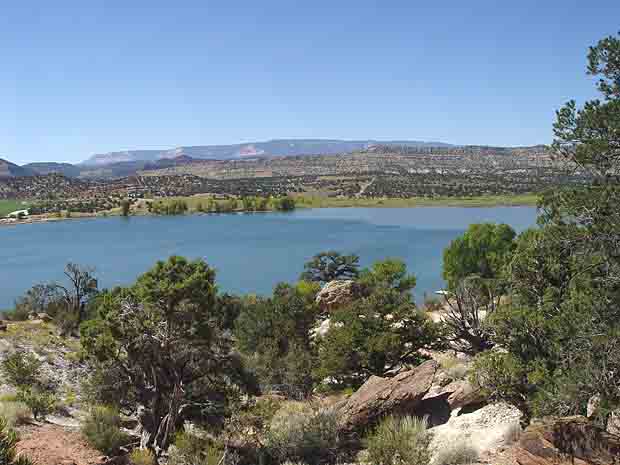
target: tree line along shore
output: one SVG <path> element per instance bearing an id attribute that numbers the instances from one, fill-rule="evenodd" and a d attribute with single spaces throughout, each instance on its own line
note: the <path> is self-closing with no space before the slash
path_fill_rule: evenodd
<path id="1" fill-rule="evenodd" d="M 96 211 L 86 202 L 61 206 L 56 205 L 51 212 L 48 204 L 14 200 L 0 200 L 0 224 L 12 224 L 56 221 L 68 219 L 91 218 L 117 216 L 175 215 L 221 213 L 238 213 L 288 211 L 301 208 L 405 208 L 428 207 L 485 207 L 508 206 L 536 206 L 539 196 L 534 194 L 496 196 L 429 198 L 380 198 L 376 199 L 294 195 L 281 198 L 253 197 L 218 199 L 206 196 L 177 197 L 156 199 L 119 199 L 118 205 L 106 210 Z M 28 214 L 6 218 L 10 213 L 28 209 Z"/>

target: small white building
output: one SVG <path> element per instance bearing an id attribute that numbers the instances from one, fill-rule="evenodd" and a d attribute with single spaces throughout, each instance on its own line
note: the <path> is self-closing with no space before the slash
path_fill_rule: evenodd
<path id="1" fill-rule="evenodd" d="M 30 216 L 29 215 L 29 210 L 27 209 L 23 209 L 25 210 L 19 210 L 12 212 L 7 215 L 7 218 L 12 218 L 16 219 L 26 217 Z"/>

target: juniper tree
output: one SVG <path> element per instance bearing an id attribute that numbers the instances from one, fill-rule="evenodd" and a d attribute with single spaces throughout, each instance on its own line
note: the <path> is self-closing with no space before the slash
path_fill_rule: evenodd
<path id="1" fill-rule="evenodd" d="M 555 138 L 551 149 L 557 157 L 567 162 L 567 167 L 587 175 L 591 181 L 583 185 L 554 190 L 544 195 L 540 202 L 539 230 L 522 234 L 509 266 L 512 305 L 498 310 L 488 322 L 496 340 L 508 352 L 485 355 L 478 361 L 479 377 L 484 380 L 505 380 L 501 383 L 492 382 L 491 390 L 499 397 L 517 399 L 530 414 L 565 414 L 585 413 L 588 399 L 595 395 L 601 399 L 601 419 L 620 404 L 620 211 L 620 51 L 620 37 L 610 36 L 589 49 L 588 73 L 599 78 L 597 85 L 602 99 L 588 101 L 579 109 L 573 100 L 558 111 L 554 129 Z"/>
<path id="2" fill-rule="evenodd" d="M 230 336 L 229 302 L 222 304 L 215 282 L 215 271 L 201 260 L 191 262 L 181 257 L 172 257 L 164 262 L 158 262 L 155 267 L 138 278 L 135 284 L 128 288 L 117 288 L 106 295 L 99 309 L 99 318 L 88 322 L 82 327 L 82 341 L 87 352 L 97 360 L 114 368 L 124 377 L 129 391 L 126 395 L 136 401 L 135 407 L 140 406 L 139 418 L 142 428 L 141 446 L 150 448 L 159 454 L 167 448 L 183 420 L 193 416 L 222 415 L 222 409 L 232 394 L 253 386 L 233 348 Z"/>
<path id="3" fill-rule="evenodd" d="M 299 278 L 303 280 L 324 283 L 334 280 L 353 279 L 359 275 L 359 256 L 353 254 L 349 255 L 343 255 L 336 251 L 326 251 L 316 255 L 304 265 L 304 271 Z"/>

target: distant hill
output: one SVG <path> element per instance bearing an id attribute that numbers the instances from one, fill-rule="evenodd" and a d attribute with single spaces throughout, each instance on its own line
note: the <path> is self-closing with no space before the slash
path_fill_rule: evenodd
<path id="1" fill-rule="evenodd" d="M 139 171 L 156 170 L 191 164 L 200 161 L 185 155 L 182 155 L 175 158 L 168 158 L 151 161 L 138 160 L 136 161 L 125 161 L 106 164 L 89 165 L 83 164 L 75 166 L 78 171 L 80 177 L 85 178 L 120 178 L 134 175 Z"/>
<path id="2" fill-rule="evenodd" d="M 31 176 L 37 174 L 26 167 L 21 167 L 4 159 L 0 159 L 0 178 L 13 177 Z"/>
<path id="3" fill-rule="evenodd" d="M 244 144 L 193 146 L 183 146 L 172 149 L 162 150 L 142 150 L 114 152 L 93 155 L 81 164 L 91 166 L 101 166 L 121 162 L 152 161 L 182 157 L 188 157 L 194 159 L 212 159 L 225 160 L 261 156 L 331 155 L 369 149 L 376 145 L 389 146 L 416 147 L 448 147 L 452 145 L 439 142 L 411 141 L 376 141 L 372 140 L 354 141 L 319 139 L 282 139 L 263 142 L 253 142 Z"/>
<path id="4" fill-rule="evenodd" d="M 21 167 L 31 171 L 39 175 L 44 175 L 54 173 L 62 174 L 68 177 L 78 177 L 80 174 L 80 168 L 74 165 L 67 163 L 45 162 L 37 162 L 24 165 Z"/>

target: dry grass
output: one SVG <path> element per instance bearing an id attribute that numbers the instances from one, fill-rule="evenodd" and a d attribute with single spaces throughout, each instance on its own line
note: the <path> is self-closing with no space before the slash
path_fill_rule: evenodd
<path id="1" fill-rule="evenodd" d="M 538 195 L 534 194 L 521 194 L 519 195 L 505 195 L 470 197 L 406 198 L 384 198 L 380 199 L 372 198 L 339 198 L 320 196 L 295 196 L 297 207 L 302 208 L 357 207 L 390 208 L 402 208 L 432 206 L 441 207 L 481 207 L 504 206 L 536 206 L 538 201 Z"/>
<path id="2" fill-rule="evenodd" d="M 2 401 L 0 404 L 0 417 L 3 417 L 7 422 L 10 427 L 18 426 L 29 423 L 32 419 L 32 412 L 28 406 L 24 402 L 18 401 Z"/>
<path id="3" fill-rule="evenodd" d="M 464 442 L 458 442 L 441 450 L 436 453 L 433 459 L 432 465 L 467 465 L 477 462 L 479 455 L 478 451 L 472 446 Z"/>
<path id="4" fill-rule="evenodd" d="M 450 354 L 441 354 L 436 357 L 436 359 L 442 368 L 451 379 L 457 380 L 466 379 L 469 369 L 468 363 Z"/>
<path id="5" fill-rule="evenodd" d="M 43 355 L 50 352 L 55 352 L 57 348 L 61 348 L 71 352 L 77 352 L 82 348 L 78 339 L 68 338 L 61 337 L 56 326 L 51 323 L 40 323 L 28 321 L 22 322 L 10 322 L 6 331 L 0 333 L 0 338 L 9 342 L 14 346 L 29 346 L 38 353 Z"/>
<path id="6" fill-rule="evenodd" d="M 426 419 L 421 419 L 414 417 L 405 417 L 401 418 L 387 417 L 367 439 L 368 457 L 370 463 L 386 465 L 399 465 L 405 463 L 409 465 L 429 465 L 431 457 L 430 446 L 432 435 L 428 432 Z"/>

